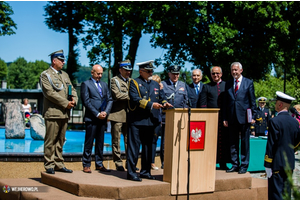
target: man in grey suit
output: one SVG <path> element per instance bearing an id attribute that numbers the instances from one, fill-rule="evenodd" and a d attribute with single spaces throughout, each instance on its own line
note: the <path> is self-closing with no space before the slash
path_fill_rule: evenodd
<path id="1" fill-rule="evenodd" d="M 128 102 L 129 98 L 128 89 L 128 83 L 129 77 L 132 71 L 132 68 L 130 60 L 126 60 L 121 62 L 120 61 L 120 66 L 119 70 L 120 74 L 116 76 L 111 79 L 111 91 L 112 97 L 114 101 L 111 111 L 110 115 L 108 116 L 108 120 L 110 120 L 111 124 L 112 148 L 113 160 L 116 166 L 117 171 L 124 171 L 123 163 L 121 158 L 120 145 L 120 137 L 122 132 L 124 138 L 125 152 L 127 148 L 127 128 L 126 117 L 128 110 Z"/>
<path id="2" fill-rule="evenodd" d="M 90 168 L 91 164 L 91 156 L 94 138 L 95 140 L 95 161 L 96 169 L 105 172 L 110 172 L 110 170 L 106 169 L 103 164 L 103 156 L 104 136 L 104 132 L 106 128 L 107 124 L 107 117 L 109 114 L 113 103 L 108 85 L 104 82 L 100 81 L 103 73 L 103 68 L 97 64 L 93 66 L 91 73 L 92 77 L 88 80 L 82 83 L 81 88 L 81 97 L 83 105 L 85 108 L 85 114 L 84 119 L 86 130 L 85 140 L 84 145 L 84 150 L 82 159 L 83 167 L 83 172 L 88 173 L 92 173 Z"/>
<path id="3" fill-rule="evenodd" d="M 50 54 L 51 58 L 51 66 L 46 70 L 41 73 L 40 78 L 40 82 L 42 89 L 44 97 L 43 114 L 44 120 L 45 118 L 46 134 L 44 140 L 44 166 L 46 170 L 46 173 L 53 174 L 57 171 L 69 173 L 72 173 L 72 170 L 66 168 L 63 161 L 64 161 L 63 156 L 62 158 L 63 145 L 65 141 L 65 135 L 70 115 L 70 109 L 76 106 L 78 98 L 76 91 L 72 85 L 67 73 L 61 70 L 65 62 L 65 58 L 63 53 L 63 49 Z M 72 97 L 68 98 L 68 93 L 72 94 Z"/>

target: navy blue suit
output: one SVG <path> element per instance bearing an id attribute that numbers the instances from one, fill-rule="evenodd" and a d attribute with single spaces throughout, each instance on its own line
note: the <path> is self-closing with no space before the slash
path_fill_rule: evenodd
<path id="1" fill-rule="evenodd" d="M 197 103 L 200 96 L 201 90 L 202 92 L 203 84 L 204 83 L 200 82 L 200 86 L 199 93 L 197 94 L 193 83 L 190 84 L 188 88 L 188 97 L 191 103 L 191 108 L 197 108 Z"/>
<path id="2" fill-rule="evenodd" d="M 252 111 L 252 120 L 254 116 L 256 111 L 255 96 L 253 82 L 249 79 L 242 77 L 242 81 L 236 94 L 235 95 L 234 79 L 227 80 L 225 87 L 225 92 L 223 108 L 223 121 L 228 121 L 230 145 L 231 160 L 233 168 L 239 169 L 238 168 L 246 170 L 248 169 L 250 154 L 250 149 L 249 145 L 250 139 L 250 123 L 247 122 L 247 110 L 249 107 Z M 239 157 L 239 132 L 241 132 L 241 164 Z"/>
<path id="3" fill-rule="evenodd" d="M 129 93 L 130 99 L 129 104 L 130 102 L 128 117 L 127 116 L 128 127 L 127 162 L 127 177 L 136 177 L 136 165 L 138 160 L 140 145 L 142 143 L 141 168 L 140 174 L 145 176 L 150 175 L 152 155 L 152 143 L 154 135 L 154 129 L 159 125 L 160 121 L 160 110 L 152 108 L 153 103 L 155 102 L 163 104 L 163 103 L 167 102 L 165 98 L 164 94 L 157 82 L 150 80 L 148 84 L 141 76 L 134 80 L 130 80 Z"/>
<path id="4" fill-rule="evenodd" d="M 98 113 L 104 111 L 109 115 L 113 102 L 108 86 L 105 82 L 101 81 L 100 82 L 101 87 L 103 96 L 101 97 L 99 92 L 95 84 L 91 78 L 81 84 L 81 98 L 83 106 L 85 106 L 85 111 L 84 120 L 86 128 L 85 141 L 84 145 L 84 149 L 82 161 L 83 163 L 83 167 L 90 167 L 91 163 L 91 157 L 94 138 L 95 140 L 95 163 L 96 167 L 103 167 L 103 154 L 104 136 L 104 132 L 106 128 L 107 122 L 107 118 L 102 120 L 97 117 Z"/>
<path id="5" fill-rule="evenodd" d="M 264 166 L 272 169 L 272 176 L 268 180 L 268 195 L 269 199 L 282 199 L 282 194 L 284 194 L 284 186 L 286 186 L 287 191 L 290 197 L 291 193 L 291 188 L 287 180 L 287 175 L 285 171 L 286 167 L 289 166 L 292 175 L 295 164 L 295 157 L 294 152 L 296 147 L 299 146 L 300 138 L 300 133 L 299 124 L 297 120 L 290 116 L 287 111 L 283 111 L 269 121 L 269 126 L 268 139 L 266 149 Z"/>

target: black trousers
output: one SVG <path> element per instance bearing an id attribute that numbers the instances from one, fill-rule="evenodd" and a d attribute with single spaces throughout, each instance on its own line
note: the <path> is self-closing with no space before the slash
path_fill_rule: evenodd
<path id="1" fill-rule="evenodd" d="M 250 151 L 250 125 L 249 123 L 245 124 L 239 124 L 236 119 L 235 122 L 230 124 L 229 125 L 229 137 L 230 151 L 231 161 L 232 167 L 236 168 L 245 169 L 247 170 L 249 165 Z M 239 133 L 241 133 L 241 148 L 239 148 Z M 239 154 L 239 149 L 241 149 L 241 151 Z"/>
<path id="2" fill-rule="evenodd" d="M 152 151 L 152 145 L 154 133 L 154 130 L 155 126 L 136 126 L 131 124 L 130 123 L 128 127 L 127 156 L 127 176 L 130 177 L 136 177 L 137 175 L 136 171 L 136 167 L 139 155 L 140 145 L 142 145 L 141 160 L 141 167 L 140 174 L 145 175 L 151 175 L 151 171 Z"/>
<path id="3" fill-rule="evenodd" d="M 271 200 L 282 200 L 285 193 L 289 196 L 289 199 L 291 199 L 291 184 L 288 182 L 287 177 L 288 179 L 287 175 L 284 170 L 282 170 L 278 171 L 272 172 L 272 176 L 269 178 L 268 179 L 268 199 Z M 293 172 L 291 169 L 290 174 L 292 177 Z"/>
<path id="4" fill-rule="evenodd" d="M 155 163 L 155 157 L 156 153 L 157 141 L 160 134 L 161 136 L 162 125 L 160 124 L 156 127 L 155 127 L 153 140 L 152 145 L 152 162 L 150 163 Z"/>
<path id="5" fill-rule="evenodd" d="M 86 122 L 86 131 L 85 138 L 83 155 L 82 159 L 83 167 L 90 167 L 91 165 L 91 158 L 93 143 L 95 139 L 95 167 L 99 167 L 103 166 L 103 156 L 104 138 L 104 134 L 107 125 L 106 120 L 102 120 L 101 122 L 100 120 L 96 123 Z"/>

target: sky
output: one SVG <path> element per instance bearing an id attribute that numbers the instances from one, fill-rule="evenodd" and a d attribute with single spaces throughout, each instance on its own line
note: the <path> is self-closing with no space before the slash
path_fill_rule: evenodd
<path id="1" fill-rule="evenodd" d="M 48 55 L 53 52 L 58 50 L 63 49 L 66 57 L 68 54 L 68 37 L 67 33 L 60 33 L 48 28 L 44 22 L 45 20 L 44 13 L 45 15 L 44 7 L 47 3 L 47 1 L 6 1 L 12 8 L 14 14 L 10 16 L 17 25 L 16 34 L 8 36 L 6 35 L 0 37 L 0 58 L 6 62 L 14 62 L 17 58 L 22 57 L 28 62 L 33 62 L 37 60 L 42 60 L 50 63 L 50 58 Z M 164 50 L 159 48 L 153 49 L 149 43 L 150 37 L 149 35 L 142 35 L 138 49 L 135 63 L 143 62 L 150 60 L 154 60 L 163 56 Z M 81 44 L 76 48 L 79 48 L 79 61 L 81 66 L 89 66 L 89 60 L 87 57 L 87 52 L 89 49 L 85 50 Z M 159 72 L 164 70 L 162 66 L 156 66 L 158 67 L 155 71 Z M 190 71 L 191 65 L 190 64 L 186 64 L 186 68 Z M 105 67 L 108 67 L 103 63 L 99 63 Z"/>

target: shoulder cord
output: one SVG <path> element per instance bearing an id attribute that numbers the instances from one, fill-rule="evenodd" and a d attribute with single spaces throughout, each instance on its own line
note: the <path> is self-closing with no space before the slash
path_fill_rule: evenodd
<path id="1" fill-rule="evenodd" d="M 128 84 L 128 88 L 130 88 L 130 84 L 131 80 L 133 80 L 134 83 L 136 87 L 140 98 L 141 98 L 141 95 L 139 89 L 138 84 L 134 79 L 129 79 Z M 130 111 L 134 111 L 136 109 L 136 105 L 133 109 L 130 107 L 130 100 L 128 100 L 128 107 Z"/>
<path id="2" fill-rule="evenodd" d="M 121 93 L 122 93 L 120 86 L 120 84 L 118 80 L 116 79 L 118 78 L 111 78 L 114 79 L 118 88 Z"/>
<path id="3" fill-rule="evenodd" d="M 55 90 L 60 91 L 63 89 L 63 83 L 60 88 L 56 87 L 53 83 L 53 82 L 49 74 L 45 72 L 44 72 L 46 75 L 50 83 Z M 41 82 L 40 84 L 42 85 Z"/>

